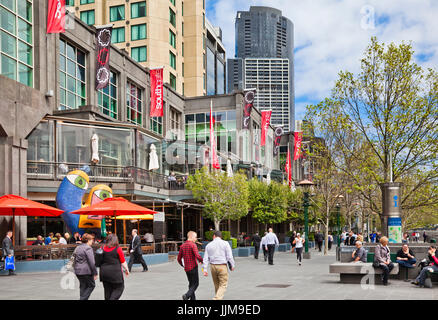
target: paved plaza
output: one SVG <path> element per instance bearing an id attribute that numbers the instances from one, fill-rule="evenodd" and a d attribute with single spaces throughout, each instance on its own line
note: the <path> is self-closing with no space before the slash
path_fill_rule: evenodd
<path id="1" fill-rule="evenodd" d="M 411 299 L 415 300 L 438 299 L 438 288 L 426 289 L 417 288 L 409 283 L 398 280 L 391 280 L 388 288 L 377 284 L 374 289 L 364 290 L 357 284 L 339 284 L 339 274 L 329 274 L 329 264 L 335 262 L 335 254 L 333 250 L 327 257 L 311 249 L 312 260 L 304 260 L 301 267 L 296 264 L 296 254 L 275 252 L 273 267 L 260 260 L 256 260 L 252 257 L 246 258 L 236 258 L 236 270 L 231 273 L 228 288 L 224 299 L 231 300 L 287 300 L 291 299 L 306 300 L 346 299 L 351 300 L 374 299 Z M 187 289 L 187 282 L 185 273 L 175 260 L 168 263 L 157 265 L 151 265 L 148 272 L 142 273 L 140 265 L 134 266 L 132 274 L 125 279 L 125 290 L 121 299 L 181 300 L 181 296 Z M 75 289 L 62 289 L 61 284 L 62 279 L 66 274 L 58 273 L 23 273 L 14 277 L 0 276 L 1 289 L 0 294 L 0 300 L 15 299 L 70 299 L 77 300 L 79 296 L 78 281 L 74 281 Z M 200 270 L 200 284 L 196 293 L 198 299 L 210 300 L 214 294 L 214 289 L 211 277 L 203 277 Z M 103 285 L 97 280 L 97 286 L 89 299 L 94 300 L 103 300 Z M 274 285 L 289 285 L 283 288 L 258 287 L 265 284 Z"/>

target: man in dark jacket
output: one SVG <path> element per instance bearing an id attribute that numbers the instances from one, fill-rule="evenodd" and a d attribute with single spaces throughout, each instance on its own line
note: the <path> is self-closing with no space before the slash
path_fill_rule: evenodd
<path id="1" fill-rule="evenodd" d="M 129 248 L 130 256 L 129 262 L 128 265 L 129 272 L 131 272 L 132 266 L 134 263 L 138 263 L 142 264 L 143 268 L 143 272 L 148 271 L 148 269 L 147 265 L 142 256 L 141 242 L 141 238 L 138 236 L 137 231 L 138 230 L 134 229 L 132 231 L 132 240 Z"/>
<path id="2" fill-rule="evenodd" d="M 321 234 L 319 230 L 318 230 L 315 235 L 315 242 L 317 243 L 319 251 L 320 252 L 322 251 L 323 237 L 322 232 Z"/>
<path id="3" fill-rule="evenodd" d="M 2 242 L 2 256 L 3 256 L 2 260 L 5 260 L 6 257 L 12 257 L 14 254 L 13 248 L 13 244 L 11 239 L 13 235 L 13 231 L 9 230 L 6 235 Z M 9 269 L 9 275 L 16 275 L 16 273 L 14 271 L 14 270 Z"/>
<path id="4" fill-rule="evenodd" d="M 260 237 L 258 232 L 257 232 L 252 236 L 251 240 L 253 243 L 254 249 L 254 258 L 257 259 L 258 259 L 259 249 L 260 247 L 261 237 Z"/>

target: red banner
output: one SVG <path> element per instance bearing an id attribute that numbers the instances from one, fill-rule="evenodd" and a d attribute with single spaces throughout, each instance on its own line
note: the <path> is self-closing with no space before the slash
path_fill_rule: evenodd
<path id="1" fill-rule="evenodd" d="M 220 167 L 217 155 L 216 144 L 216 140 L 214 134 L 214 120 L 212 110 L 212 105 L 211 103 L 210 114 L 210 149 L 211 161 L 212 167 L 216 169 L 220 169 Z"/>
<path id="2" fill-rule="evenodd" d="M 263 146 L 265 145 L 266 135 L 269 128 L 272 111 L 262 111 L 262 123 L 261 142 L 261 146 Z"/>
<path id="3" fill-rule="evenodd" d="M 110 81 L 110 68 L 109 64 L 110 54 L 111 39 L 112 33 L 112 26 L 104 26 L 106 27 L 97 28 L 96 31 L 96 76 L 95 85 L 96 91 L 107 87 Z"/>
<path id="4" fill-rule="evenodd" d="M 151 93 L 151 98 L 150 117 L 163 117 L 163 69 L 163 68 L 150 70 Z"/>
<path id="5" fill-rule="evenodd" d="M 65 0 L 49 0 L 48 3 L 47 29 L 47 33 L 65 33 Z"/>
<path id="6" fill-rule="evenodd" d="M 295 140 L 294 151 L 294 161 L 295 161 L 302 157 L 301 146 L 302 144 L 303 132 L 301 131 L 294 133 Z"/>
<path id="7" fill-rule="evenodd" d="M 290 187 L 292 183 L 292 163 L 290 153 L 288 147 L 287 156 L 285 170 L 287 174 L 288 184 Z"/>

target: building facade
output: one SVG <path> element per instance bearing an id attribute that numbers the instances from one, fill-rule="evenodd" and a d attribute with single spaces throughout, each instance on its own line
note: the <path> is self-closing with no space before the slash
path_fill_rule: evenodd
<path id="1" fill-rule="evenodd" d="M 1 46 L 0 108 L 0 194 L 16 194 L 54 206 L 58 187 L 68 172 L 88 165 L 90 169 L 90 188 L 101 183 L 111 185 L 114 195 L 123 197 L 153 209 L 164 212 L 165 220 L 147 223 L 140 232 L 153 230 L 156 239 L 179 239 L 190 229 L 200 233 L 212 223 L 203 219 L 201 213 L 202 207 L 195 203 L 191 194 L 184 186 L 188 175 L 205 165 L 209 142 L 208 128 L 210 104 L 213 105 L 220 163 L 224 171 L 230 159 L 234 170 L 245 169 L 249 178 L 257 175 L 262 179 L 270 171 L 274 179 L 282 180 L 278 157 L 272 157 L 273 127 L 269 127 L 266 151 L 260 149 L 257 143 L 260 134 L 261 114 L 257 109 L 252 113 L 250 129 L 242 132 L 243 92 L 239 91 L 230 94 L 185 98 L 166 83 L 164 89 L 164 117 L 154 118 L 149 117 L 150 103 L 149 70 L 133 59 L 127 52 L 112 44 L 109 64 L 111 72 L 110 84 L 104 89 L 95 90 L 96 54 L 95 29 L 76 17 L 64 34 L 46 34 L 47 2 L 26 1 L 27 7 L 23 7 L 21 0 L 0 3 L 1 15 L 9 17 L 0 24 L 1 33 L 7 35 L 13 49 Z M 62 232 L 66 230 L 61 218 L 34 218 L 18 217 L 16 221 L 17 227 L 16 242 L 22 244 L 39 234 L 46 235 L 50 232 Z M 91 139 L 93 135 L 99 136 L 98 151 L 100 160 L 97 165 L 91 162 Z M 148 170 L 152 144 L 156 147 L 159 163 L 159 169 Z M 11 224 L 10 218 L 0 218 L 0 233 L 4 234 Z"/>
<path id="2" fill-rule="evenodd" d="M 205 16 L 205 0 L 169 0 L 151 1 L 99 0 L 67 0 L 68 10 L 90 26 L 113 24 L 113 35 L 112 42 L 117 47 L 128 52 L 132 58 L 144 66 L 150 68 L 164 67 L 164 80 L 179 94 L 187 96 L 201 96 L 207 94 L 206 41 L 214 32 L 208 29 L 209 24 Z M 225 60 L 225 50 L 223 45 L 219 44 L 217 49 L 223 56 L 221 60 Z"/>
<path id="3" fill-rule="evenodd" d="M 294 56 L 293 23 L 282 15 L 281 11 L 273 8 L 251 6 L 249 11 L 237 11 L 235 26 L 236 34 L 236 51 L 234 59 L 228 59 L 228 92 L 238 89 L 253 88 L 257 89 L 255 105 L 261 110 L 273 110 L 271 124 L 282 126 L 285 131 L 294 131 L 295 110 L 294 101 Z"/>

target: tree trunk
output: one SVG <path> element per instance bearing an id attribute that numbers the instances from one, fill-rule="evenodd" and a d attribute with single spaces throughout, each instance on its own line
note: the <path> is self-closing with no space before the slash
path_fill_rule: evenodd
<path id="1" fill-rule="evenodd" d="M 325 238 L 324 251 L 324 255 L 327 255 L 328 253 L 328 234 L 329 226 L 330 210 L 329 206 L 327 206 L 326 210 L 326 215 L 325 232 Z"/>
<path id="2" fill-rule="evenodd" d="M 220 231 L 220 222 L 222 221 L 218 220 L 214 220 L 215 228 L 216 231 Z"/>

